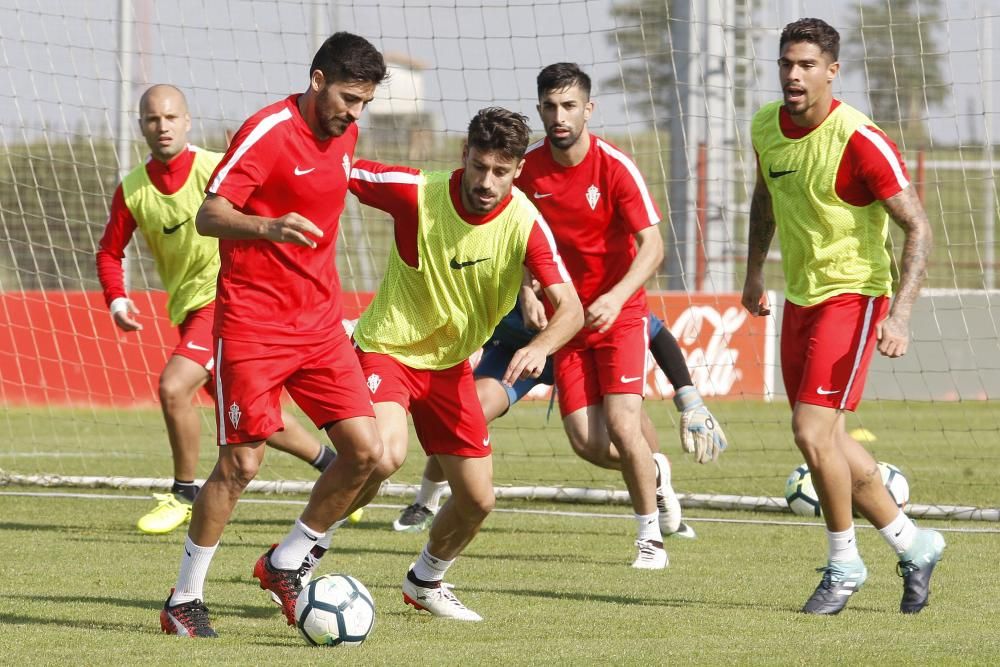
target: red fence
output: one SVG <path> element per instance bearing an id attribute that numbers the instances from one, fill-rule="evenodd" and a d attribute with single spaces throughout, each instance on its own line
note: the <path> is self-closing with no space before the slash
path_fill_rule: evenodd
<path id="1" fill-rule="evenodd" d="M 178 338 L 165 315 L 166 294 L 160 291 L 132 294 L 145 329 L 126 334 L 115 327 L 99 292 L 10 292 L 0 294 L 0 316 L 6 323 L 0 330 L 0 402 L 9 405 L 149 405 L 157 403 L 157 378 Z M 685 354 L 696 385 L 705 396 L 762 396 L 771 384 L 773 338 L 768 318 L 749 318 L 739 303 L 739 295 L 650 293 L 650 308 L 668 324 Z M 345 296 L 345 317 L 355 319 L 371 299 L 371 293 L 358 293 Z M 672 388 L 657 368 L 648 377 L 649 396 L 672 395 Z"/>

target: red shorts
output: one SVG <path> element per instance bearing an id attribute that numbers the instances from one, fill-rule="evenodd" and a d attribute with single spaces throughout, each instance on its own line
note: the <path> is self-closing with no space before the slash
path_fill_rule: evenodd
<path id="1" fill-rule="evenodd" d="M 364 389 L 365 381 L 351 342 L 340 327 L 326 342 L 304 346 L 218 339 L 216 343 L 216 413 L 220 444 L 235 444 L 262 441 L 283 427 L 281 415 L 281 393 L 284 388 L 295 402 L 319 429 L 343 419 L 374 416 L 372 405 Z"/>
<path id="2" fill-rule="evenodd" d="M 179 327 L 180 340 L 171 355 L 181 356 L 190 359 L 211 373 L 214 367 L 214 343 L 212 330 L 214 320 L 215 302 L 214 301 L 199 309 L 189 312 Z"/>
<path id="3" fill-rule="evenodd" d="M 603 335 L 595 332 L 578 336 L 554 354 L 556 386 L 561 415 L 564 417 L 582 408 L 600 403 L 606 394 L 635 394 L 643 396 L 645 391 L 646 361 L 649 344 L 648 331 L 648 316 L 623 322 L 616 322 L 610 330 Z"/>
<path id="4" fill-rule="evenodd" d="M 783 378 L 789 401 L 792 407 L 798 402 L 844 410 L 853 411 L 860 402 L 876 339 L 876 324 L 884 318 L 890 304 L 886 296 L 873 297 L 852 293 L 834 296 L 816 305 L 804 307 L 785 302 L 781 335 L 781 361 Z"/>
<path id="5" fill-rule="evenodd" d="M 423 449 L 428 455 L 441 454 L 473 458 L 487 457 L 492 453 L 486 421 L 479 401 L 470 364 L 465 362 L 444 370 L 422 370 L 410 368 L 389 355 L 364 351 L 356 348 L 368 385 L 371 401 L 376 402 L 395 402 L 407 409 L 412 416 L 415 431 Z"/>

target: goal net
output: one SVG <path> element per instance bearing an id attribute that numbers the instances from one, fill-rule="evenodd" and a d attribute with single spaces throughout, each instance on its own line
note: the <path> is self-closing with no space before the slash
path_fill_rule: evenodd
<path id="1" fill-rule="evenodd" d="M 439 170 L 457 166 L 467 121 L 482 106 L 500 105 L 526 114 L 539 137 L 534 75 L 550 62 L 576 61 L 592 76 L 596 106 L 590 128 L 632 155 L 663 212 L 667 258 L 648 287 L 651 306 L 679 340 L 696 383 L 732 443 L 717 465 L 698 466 L 680 452 L 671 386 L 658 370 L 649 372 L 646 408 L 674 465 L 674 485 L 688 506 L 781 509 L 784 479 L 801 460 L 791 437 L 777 349 L 783 284 L 775 242 L 766 274 L 776 310 L 770 318 L 752 319 L 738 306 L 746 254 L 747 209 L 757 169 L 748 126 L 755 109 L 780 95 L 776 62 L 781 26 L 801 16 L 822 16 L 843 35 L 836 96 L 872 116 L 899 145 L 936 234 L 930 274 L 912 320 L 913 347 L 903 360 L 874 360 L 863 404 L 847 421 L 852 432 L 880 459 L 900 467 L 910 480 L 913 514 L 998 519 L 995 470 L 1000 463 L 1000 295 L 997 278 L 997 74 L 1000 9 L 996 4 L 925 0 L 853 2 L 726 0 L 388 0 L 332 2 L 249 0 L 194 1 L 4 0 L 0 4 L 0 99 L 0 483 L 87 483 L 159 487 L 170 483 L 170 452 L 157 400 L 157 378 L 177 337 L 166 321 L 162 289 L 146 247 L 134 242 L 127 261 L 127 281 L 145 330 L 124 335 L 113 326 L 101 295 L 94 258 L 116 183 L 148 154 L 136 124 L 138 97 L 149 84 L 169 82 L 186 92 L 194 125 L 191 141 L 221 151 L 232 131 L 255 110 L 307 86 L 309 62 L 319 42 L 336 29 L 365 35 L 387 55 L 392 75 L 362 119 L 359 156 Z M 620 502 L 625 496 L 620 476 L 575 458 L 544 390 L 491 425 L 500 494 Z M 379 283 L 392 238 L 390 221 L 351 199 L 342 220 L 337 258 L 351 316 L 355 318 Z M 305 490 L 316 475 L 309 466 L 275 452 L 266 459 L 259 489 Z M 215 459 L 212 406 L 202 399 L 202 478 Z M 424 459 L 414 441 L 408 461 L 387 491 L 401 491 L 418 482 Z"/>

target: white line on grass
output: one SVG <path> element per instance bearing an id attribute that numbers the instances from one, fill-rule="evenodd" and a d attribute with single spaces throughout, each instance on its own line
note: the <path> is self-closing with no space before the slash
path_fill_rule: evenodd
<path id="1" fill-rule="evenodd" d="M 148 495 L 130 495 L 52 492 L 32 492 L 0 491 L 0 496 L 14 496 L 59 499 L 119 500 L 140 501 L 147 501 L 152 497 Z M 635 520 L 631 514 L 620 514 L 555 510 L 541 510 L 496 508 L 493 512 L 517 514 L 609 519 L 622 519 Z M 824 527 L 820 522 L 751 519 L 737 519 L 702 517 L 693 518 L 685 516 L 684 521 L 694 523 L 713 523 L 782 526 Z M 299 500 L 240 498 L 239 503 L 274 505 L 293 505 L 304 506 L 305 501 Z M 935 529 L 944 532 L 1000 534 L 1000 528 L 935 527 Z M 366 507 L 377 509 L 403 509 L 404 505 L 372 503 Z M 860 524 L 859 528 L 873 528 L 869 525 Z"/>

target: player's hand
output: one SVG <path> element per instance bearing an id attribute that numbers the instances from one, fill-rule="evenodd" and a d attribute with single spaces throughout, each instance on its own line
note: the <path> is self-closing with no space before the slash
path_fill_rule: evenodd
<path id="1" fill-rule="evenodd" d="M 521 297 L 520 302 L 522 319 L 526 328 L 535 331 L 541 331 L 545 329 L 548 323 L 544 305 L 536 295 L 533 289 L 529 287 L 523 287 L 521 291 Z"/>
<path id="2" fill-rule="evenodd" d="M 766 294 L 762 277 L 752 277 L 748 275 L 745 282 L 742 295 L 741 302 L 745 309 L 753 315 L 758 316 L 765 316 L 770 314 L 770 309 Z"/>
<path id="3" fill-rule="evenodd" d="M 112 313 L 113 320 L 120 330 L 127 332 L 137 331 L 143 329 L 143 325 L 133 317 L 141 313 L 131 299 L 125 299 L 125 309 Z"/>
<path id="4" fill-rule="evenodd" d="M 585 310 L 585 326 L 594 329 L 598 329 L 599 333 L 606 333 L 617 319 L 621 309 L 623 302 L 613 295 L 611 291 L 600 296 L 591 303 Z"/>
<path id="5" fill-rule="evenodd" d="M 294 244 L 316 249 L 317 244 L 315 240 L 323 237 L 323 232 L 316 225 L 306 218 L 294 212 L 292 212 L 270 221 L 266 233 L 266 238 L 274 242 Z"/>
<path id="6" fill-rule="evenodd" d="M 909 330 L 908 321 L 898 316 L 890 315 L 876 325 L 876 332 L 878 343 L 877 347 L 881 354 L 890 358 L 896 358 L 902 356 L 907 352 L 909 341 Z"/>
<path id="7" fill-rule="evenodd" d="M 545 368 L 547 357 L 545 351 L 530 343 L 515 352 L 501 381 L 508 386 L 512 386 L 517 380 L 539 377 Z"/>
<path id="8" fill-rule="evenodd" d="M 717 460 L 719 455 L 727 448 L 728 444 L 724 431 L 708 409 L 697 390 L 692 386 L 681 387 L 674 398 L 675 404 L 681 412 L 680 433 L 682 447 L 686 453 L 694 453 L 696 461 L 701 464 Z"/>

